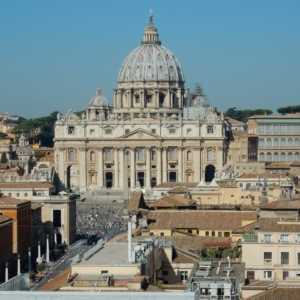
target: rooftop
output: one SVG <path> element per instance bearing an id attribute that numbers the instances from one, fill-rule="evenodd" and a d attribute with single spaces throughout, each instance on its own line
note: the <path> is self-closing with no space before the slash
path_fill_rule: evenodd
<path id="1" fill-rule="evenodd" d="M 55 187 L 51 184 L 47 182 L 8 182 L 0 182 L 0 189 L 3 188 L 13 188 L 15 189 L 22 188 L 20 189 L 25 188 L 51 188 Z"/>
<path id="2" fill-rule="evenodd" d="M 129 264 L 128 259 L 128 243 L 106 243 L 102 249 L 97 252 L 87 260 L 85 261 L 83 260 L 79 263 L 76 265 L 83 266 L 97 266 L 104 265 L 106 266 L 111 265 L 109 266 L 116 265 L 127 265 Z M 136 245 L 137 247 L 137 243 L 132 243 L 132 248 L 133 250 Z"/>
<path id="3" fill-rule="evenodd" d="M 1 197 L 0 198 L 0 207 L 7 206 L 18 206 L 26 203 L 30 203 L 30 201 L 27 201 L 21 200 L 7 196 L 3 196 Z"/>
<path id="4" fill-rule="evenodd" d="M 211 210 L 201 211 L 171 211 L 161 210 L 159 211 L 150 211 L 148 215 L 148 222 L 150 220 L 149 229 L 178 228 L 184 229 L 193 228 L 198 228 L 211 230 L 218 229 L 228 230 L 232 230 L 241 226 L 243 220 L 257 220 L 257 213 L 253 211 L 215 211 Z"/>
<path id="5" fill-rule="evenodd" d="M 254 234 L 255 232 L 255 228 L 259 228 L 258 230 L 262 232 L 300 232 L 300 221 L 296 221 L 295 219 L 291 219 L 269 218 L 265 218 L 263 219 L 257 220 L 257 221 L 248 225 L 235 229 L 232 233 L 242 234 L 246 233 L 250 234 Z"/>
<path id="6" fill-rule="evenodd" d="M 173 194 L 171 195 L 165 196 L 147 205 L 150 207 L 175 207 L 173 206 L 179 207 L 183 207 L 181 206 L 187 207 L 197 202 L 194 200 L 185 198 L 175 194 L 174 196 Z"/>
<path id="7" fill-rule="evenodd" d="M 274 201 L 260 206 L 261 209 L 264 210 L 287 210 L 294 209 L 292 210 L 300 209 L 300 200 L 277 200 L 279 201 Z"/>

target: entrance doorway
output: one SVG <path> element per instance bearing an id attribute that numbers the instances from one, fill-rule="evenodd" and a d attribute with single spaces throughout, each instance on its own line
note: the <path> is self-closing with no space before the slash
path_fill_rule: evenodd
<path id="1" fill-rule="evenodd" d="M 169 182 L 177 182 L 177 179 L 176 172 L 170 172 L 169 175 Z"/>
<path id="2" fill-rule="evenodd" d="M 215 172 L 215 167 L 212 165 L 208 165 L 207 167 L 206 165 L 205 172 L 205 182 L 211 182 L 213 180 Z"/>
<path id="3" fill-rule="evenodd" d="M 113 173 L 111 172 L 106 172 L 105 175 L 106 188 L 112 188 L 113 184 Z"/>
<path id="4" fill-rule="evenodd" d="M 145 183 L 145 176 L 144 172 L 138 172 L 137 175 L 137 181 L 140 183 L 141 187 L 144 187 Z"/>

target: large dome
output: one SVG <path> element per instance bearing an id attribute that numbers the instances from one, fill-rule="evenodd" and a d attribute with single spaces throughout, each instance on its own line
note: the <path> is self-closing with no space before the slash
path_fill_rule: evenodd
<path id="1" fill-rule="evenodd" d="M 158 38 L 157 28 L 153 25 L 152 16 L 150 14 L 150 21 L 148 25 L 145 29 L 142 44 L 131 52 L 126 58 L 121 67 L 118 79 L 119 83 L 129 81 L 167 81 L 184 82 L 184 76 L 180 64 L 172 52 L 161 44 Z"/>

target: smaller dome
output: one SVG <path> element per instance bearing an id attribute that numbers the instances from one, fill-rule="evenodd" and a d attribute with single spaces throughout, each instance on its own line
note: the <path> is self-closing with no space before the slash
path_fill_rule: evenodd
<path id="1" fill-rule="evenodd" d="M 177 119 L 177 115 L 176 114 L 172 114 L 171 117 L 171 119 Z"/>
<path id="2" fill-rule="evenodd" d="M 208 101 L 202 96 L 198 95 L 192 100 L 191 106 L 196 107 L 209 107 Z"/>
<path id="3" fill-rule="evenodd" d="M 101 89 L 98 87 L 96 91 L 96 93 L 95 97 L 92 98 L 89 104 L 89 107 L 108 107 L 108 101 L 103 97 L 101 93 Z"/>

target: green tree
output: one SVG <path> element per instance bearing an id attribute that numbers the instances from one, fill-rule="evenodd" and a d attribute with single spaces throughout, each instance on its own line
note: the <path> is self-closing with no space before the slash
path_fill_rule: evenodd
<path id="1" fill-rule="evenodd" d="M 1 156 L 0 164 L 1 163 L 7 163 L 8 161 L 7 156 L 6 158 L 6 154 L 4 151 Z"/>
<path id="2" fill-rule="evenodd" d="M 39 161 L 40 159 L 41 158 L 45 156 L 45 153 L 40 151 L 35 151 L 35 156 Z"/>
<path id="3" fill-rule="evenodd" d="M 7 135 L 6 133 L 0 132 L 0 140 L 5 138 Z"/>

